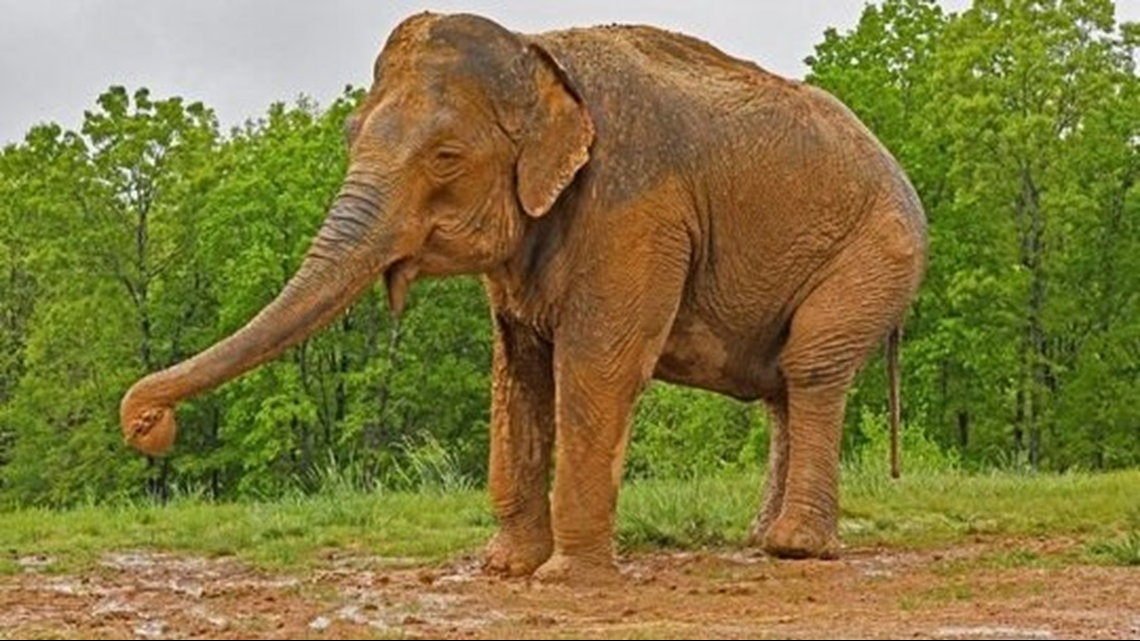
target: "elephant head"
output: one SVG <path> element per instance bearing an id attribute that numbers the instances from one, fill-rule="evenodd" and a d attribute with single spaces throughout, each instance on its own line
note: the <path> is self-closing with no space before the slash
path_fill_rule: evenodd
<path id="1" fill-rule="evenodd" d="M 168 450 L 175 438 L 174 405 L 180 401 L 224 383 L 273 358 L 328 324 L 382 276 L 393 314 L 401 314 L 407 289 L 417 277 L 484 273 L 507 261 L 520 247 L 529 225 L 547 213 L 587 160 L 595 132 L 588 111 L 560 64 L 543 47 L 490 21 L 476 16 L 419 14 L 395 28 L 375 63 L 373 88 L 346 124 L 350 161 L 343 184 L 297 272 L 275 299 L 239 330 L 186 361 L 143 378 L 128 391 L 121 404 L 122 427 L 127 444 L 152 456 Z"/>

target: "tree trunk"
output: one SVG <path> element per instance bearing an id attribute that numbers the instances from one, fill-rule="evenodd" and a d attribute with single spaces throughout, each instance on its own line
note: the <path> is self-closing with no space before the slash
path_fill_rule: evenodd
<path id="1" fill-rule="evenodd" d="M 138 210 L 138 218 L 136 228 L 136 265 L 138 280 L 136 284 L 137 298 L 136 302 L 140 326 L 140 345 L 139 350 L 140 360 L 145 371 L 153 370 L 152 353 L 152 331 L 148 297 L 150 277 L 147 258 L 148 242 L 149 204 L 144 202 L 136 203 Z"/>
<path id="2" fill-rule="evenodd" d="M 347 414 L 347 398 L 346 379 L 351 367 L 351 361 L 348 350 L 343 345 L 333 354 L 336 361 L 335 370 L 336 376 L 334 392 L 334 402 L 333 423 L 342 424 Z M 346 314 L 342 324 L 342 330 L 345 337 L 351 336 L 352 329 L 350 315 Z"/>
<path id="3" fill-rule="evenodd" d="M 1040 192 L 1029 169 L 1026 165 L 1021 172 L 1021 191 L 1017 200 L 1018 219 L 1021 223 L 1021 262 L 1029 274 L 1029 290 L 1027 304 L 1027 334 L 1023 354 L 1026 368 L 1025 423 L 1029 438 L 1029 464 L 1035 472 L 1040 466 L 1041 426 L 1049 362 L 1047 346 L 1048 342 L 1043 318 L 1046 302 L 1047 284 L 1045 268 L 1045 218 L 1040 206 Z"/>
<path id="4" fill-rule="evenodd" d="M 961 408 L 957 413 L 957 426 L 959 445 L 963 451 L 967 448 L 969 440 L 969 415 L 967 411 Z"/>
<path id="5" fill-rule="evenodd" d="M 1023 383 L 1020 382 L 1016 393 L 1013 438 L 1014 460 L 1020 462 L 1021 456 L 1024 449 L 1024 438 L 1026 418 L 1026 406 L 1025 401 L 1026 391 Z"/>
<path id="6" fill-rule="evenodd" d="M 208 451 L 212 452 L 216 450 L 220 447 L 220 412 L 216 404 L 212 404 L 210 415 L 209 428 L 209 444 Z M 210 495 L 213 500 L 219 499 L 221 494 L 221 486 L 219 470 L 215 467 L 211 467 L 209 476 L 210 484 Z"/>

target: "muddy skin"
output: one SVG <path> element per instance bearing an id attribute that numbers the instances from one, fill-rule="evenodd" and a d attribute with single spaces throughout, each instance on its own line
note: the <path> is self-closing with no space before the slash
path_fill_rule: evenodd
<path id="1" fill-rule="evenodd" d="M 896 161 L 846 107 L 823 91 L 774 75 L 693 38 L 648 27 L 603 27 L 524 35 L 477 16 L 425 14 L 412 15 L 391 34 L 375 63 L 375 85 L 347 124 L 351 163 L 340 194 L 299 270 L 279 296 L 243 328 L 193 358 L 140 380 L 125 396 L 121 409 L 125 441 L 144 452 L 158 455 L 174 443 L 174 405 L 260 365 L 325 326 L 377 279 L 383 279 L 396 314 L 417 278 L 481 274 L 496 323 L 489 488 L 502 529 L 489 549 L 487 571 L 590 583 L 613 576 L 613 525 L 632 408 L 652 377 L 766 403 L 778 418 L 765 498 L 752 540 L 775 555 L 798 558 L 831 557 L 838 551 L 838 461 L 845 395 L 859 367 L 901 323 L 923 277 L 927 259 L 926 221 L 918 198 Z M 557 460 L 552 488 L 546 483 L 553 457 Z"/>

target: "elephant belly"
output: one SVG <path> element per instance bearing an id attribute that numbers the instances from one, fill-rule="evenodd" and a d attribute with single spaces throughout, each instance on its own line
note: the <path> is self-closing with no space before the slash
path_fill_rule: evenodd
<path id="1" fill-rule="evenodd" d="M 717 392 L 742 400 L 752 400 L 771 397 L 777 394 L 782 384 L 782 378 L 775 358 L 778 348 L 771 339 L 756 337 L 746 340 L 720 333 L 700 319 L 679 319 L 672 330 L 654 371 L 654 377 L 664 381 Z"/>

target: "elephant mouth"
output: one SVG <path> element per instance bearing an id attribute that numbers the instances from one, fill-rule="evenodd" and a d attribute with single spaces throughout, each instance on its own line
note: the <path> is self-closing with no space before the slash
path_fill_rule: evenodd
<path id="1" fill-rule="evenodd" d="M 402 315 L 404 308 L 408 289 L 418 273 L 419 269 L 413 262 L 412 258 L 403 258 L 395 261 L 386 269 L 383 275 L 387 292 L 390 311 L 397 317 Z"/>

